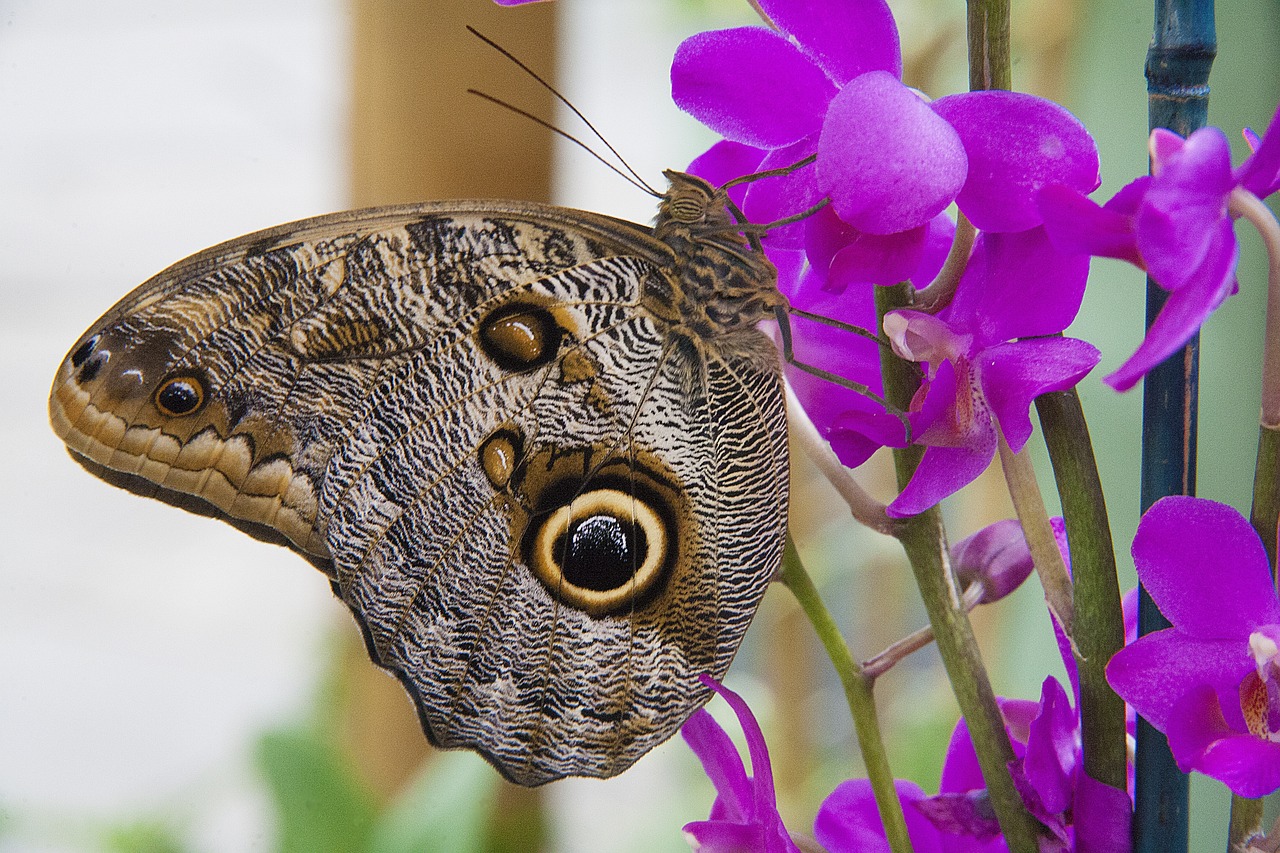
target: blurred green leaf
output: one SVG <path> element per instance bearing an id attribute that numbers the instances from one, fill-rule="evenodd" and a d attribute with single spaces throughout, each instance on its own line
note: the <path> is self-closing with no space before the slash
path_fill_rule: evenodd
<path id="1" fill-rule="evenodd" d="M 173 827 L 154 821 L 141 821 L 108 829 L 103 840 L 103 847 L 107 850 L 122 853 L 182 853 L 186 848 L 178 837 Z"/>
<path id="2" fill-rule="evenodd" d="M 276 809 L 278 824 L 277 850 L 286 853 L 352 853 L 366 849 L 377 812 L 372 794 L 357 776 L 349 761 L 329 742 L 313 732 L 300 729 L 271 732 L 263 736 L 258 746 L 258 763 L 266 778 Z"/>
<path id="3" fill-rule="evenodd" d="M 385 812 L 374 828 L 369 849 L 370 853 L 465 853 L 488 850 L 488 826 L 500 778 L 487 763 L 473 753 L 449 751 L 435 753 L 417 778 Z"/>

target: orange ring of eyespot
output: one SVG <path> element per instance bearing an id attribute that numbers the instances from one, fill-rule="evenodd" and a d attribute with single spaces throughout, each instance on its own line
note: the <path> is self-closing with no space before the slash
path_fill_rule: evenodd
<path id="1" fill-rule="evenodd" d="M 197 377 L 185 375 L 170 378 L 161 383 L 154 395 L 154 402 L 158 410 L 163 414 L 170 417 L 182 417 L 196 412 L 203 406 L 205 398 L 203 383 Z M 180 411 L 166 404 L 163 399 L 167 391 L 183 383 L 194 396 L 194 404 L 184 410 Z"/>

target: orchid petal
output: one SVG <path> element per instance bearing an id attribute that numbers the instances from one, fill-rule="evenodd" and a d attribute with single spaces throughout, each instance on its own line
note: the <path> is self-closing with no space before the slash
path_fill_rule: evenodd
<path id="1" fill-rule="evenodd" d="M 815 168 L 811 164 L 784 175 L 771 176 L 750 183 L 741 207 L 750 222 L 767 225 L 809 210 L 819 202 L 821 195 L 816 186 Z M 814 143 L 812 139 L 806 138 L 794 144 L 769 152 L 760 163 L 758 168 L 760 172 L 791 166 L 813 153 Z M 805 226 L 803 220 L 772 229 L 762 238 L 768 248 L 793 250 L 804 248 Z"/>
<path id="2" fill-rule="evenodd" d="M 1180 632 L 1201 639 L 1239 639 L 1242 645 L 1257 627 L 1280 622 L 1280 603 L 1271 584 L 1270 561 L 1250 522 L 1231 506 L 1205 499 L 1171 495 L 1154 503 L 1142 518 L 1133 540 L 1132 551 L 1139 578 L 1160 610 Z"/>
<path id="3" fill-rule="evenodd" d="M 1222 709 L 1217 696 L 1211 688 L 1203 685 L 1180 698 L 1171 713 L 1167 735 L 1171 750 L 1181 769 L 1198 771 L 1221 781 L 1238 796 L 1253 798 L 1265 796 L 1280 788 L 1280 745 L 1242 731 L 1233 731 L 1222 715 Z"/>
<path id="4" fill-rule="evenodd" d="M 851 779 L 839 784 L 822 803 L 814 822 L 814 837 L 825 849 L 833 851 L 860 851 L 864 853 L 889 853 L 890 849 L 869 780 Z M 945 853 L 940 833 L 933 824 L 912 805 L 925 799 L 925 794 L 916 784 L 905 780 L 894 780 L 895 788 L 903 809 L 909 838 L 915 853 Z"/>
<path id="5" fill-rule="evenodd" d="M 1207 126 L 1190 135 L 1182 149 L 1163 163 L 1150 184 L 1136 219 L 1138 246 L 1151 277 L 1165 289 L 1175 291 L 1186 285 L 1204 264 L 1226 215 L 1227 198 L 1234 184 L 1230 163 L 1229 143 L 1220 129 Z"/>
<path id="6" fill-rule="evenodd" d="M 1081 771 L 1077 779 L 1073 812 L 1073 828 L 1077 851 L 1126 851 L 1130 849 L 1131 841 L 1130 830 L 1132 818 L 1132 803 L 1127 792 L 1098 781 Z"/>
<path id="7" fill-rule="evenodd" d="M 750 820 L 752 799 L 751 785 L 737 749 L 728 735 L 705 709 L 699 708 L 681 728 L 681 735 L 699 760 L 717 792 L 717 796 L 712 814 L 713 819 L 742 822 Z"/>
<path id="8" fill-rule="evenodd" d="M 1078 720 L 1061 685 L 1052 677 L 1047 677 L 1042 685 L 1041 712 L 1031 724 L 1024 764 L 1026 779 L 1032 785 L 1049 815 L 1065 811 L 1071 806 L 1073 788 L 1071 772 L 1076 762 L 1074 742 Z"/>
<path id="9" fill-rule="evenodd" d="M 1003 432 L 1010 447 L 1015 453 L 1020 451 L 1033 432 L 1028 411 L 1034 398 L 1043 393 L 1074 387 L 1098 362 L 1101 354 L 1094 346 L 1076 339 L 1051 337 L 1029 339 L 993 346 L 982 351 L 977 358 L 981 386 L 985 397 Z"/>
<path id="10" fill-rule="evenodd" d="M 671 70 L 672 96 L 676 105 L 725 138 L 762 148 L 775 148 L 789 145 L 819 130 L 827 105 L 837 91 L 821 70 L 782 36 L 757 26 L 699 33 L 685 40 L 677 49 Z"/>
<path id="11" fill-rule="evenodd" d="M 897 27 L 887 4 L 882 0 L 861 0 L 832 3 L 828 0 L 761 0 L 760 5 L 768 19 L 795 39 L 801 47 L 839 86 L 860 74 L 875 70 L 880 70 L 901 78 L 902 64 Z"/>
<path id="12" fill-rule="evenodd" d="M 701 853 L 741 853 L 745 851 L 769 850 L 762 829 L 759 825 L 713 820 L 689 822 L 682 827 L 682 831 L 693 848 Z"/>
<path id="13" fill-rule="evenodd" d="M 946 321 L 975 333 L 975 348 L 1018 338 L 1058 334 L 1070 324 L 1078 312 L 1083 296 L 1088 273 L 1088 259 L 1086 255 L 1060 252 L 1050 240 L 1043 227 L 1013 233 L 984 234 L 979 237 L 950 307 L 945 313 Z"/>
<path id="14" fill-rule="evenodd" d="M 953 127 L 931 110 L 918 93 L 906 87 L 889 73 L 877 70 L 852 79 L 830 103 L 818 142 L 818 188 L 831 196 L 834 208 L 841 218 L 862 232 L 888 234 L 921 226 L 943 211 L 963 186 L 967 168 L 963 146 Z"/>
<path id="15" fill-rule="evenodd" d="M 1062 184 L 1087 194 L 1100 184 L 1097 146 L 1083 124 L 1066 109 L 1050 101 L 1024 93 L 990 90 L 964 93 L 941 98 L 932 104 L 933 110 L 952 124 L 962 141 L 969 163 L 967 180 L 956 198 L 958 207 L 983 232 L 1020 231 L 1040 225 L 1043 220 L 1034 198 L 1039 189 L 1050 184 Z"/>
<path id="16" fill-rule="evenodd" d="M 1253 153 L 1234 173 L 1234 181 L 1259 198 L 1265 198 L 1280 188 L 1280 107 L 1278 107 L 1262 137 L 1251 146 Z"/>
<path id="17" fill-rule="evenodd" d="M 1137 350 L 1116 371 L 1103 378 L 1115 391 L 1125 391 L 1190 340 L 1208 317 L 1236 288 L 1235 271 L 1239 249 L 1230 220 L 1224 218 L 1215 228 L 1216 236 L 1200 270 L 1196 271 L 1196 280 L 1171 293 Z"/>
<path id="18" fill-rule="evenodd" d="M 689 174 L 699 177 L 709 182 L 712 186 L 719 187 L 731 180 L 757 172 L 767 152 L 762 149 L 729 140 L 720 140 L 691 162 L 685 171 Z M 728 195 L 741 206 L 748 187 L 746 183 L 729 188 Z"/>
<path id="19" fill-rule="evenodd" d="M 1142 268 L 1146 268 L 1138 250 L 1135 225 L 1131 216 L 1109 206 L 1100 206 L 1072 188 L 1061 185 L 1049 185 L 1040 190 L 1036 199 L 1047 233 L 1058 249 L 1063 252 L 1117 258 Z M 1121 191 L 1129 190 L 1126 199 L 1141 194 L 1150 181 L 1149 176 L 1137 180 Z"/>
<path id="20" fill-rule="evenodd" d="M 976 424 L 972 444 L 958 447 L 927 446 L 919 466 L 907 486 L 885 509 L 889 517 L 905 517 L 923 512 L 976 479 L 987 467 L 995 455 L 996 435 L 988 419 L 985 424 Z"/>
<path id="21" fill-rule="evenodd" d="M 1108 663 L 1106 669 L 1107 680 L 1114 690 L 1141 715 L 1162 731 L 1166 731 L 1175 701 L 1200 684 L 1207 684 L 1219 693 L 1234 693 L 1240 681 L 1254 666 L 1244 642 L 1223 640 L 1196 640 L 1172 628 L 1144 635 L 1136 642 L 1119 650 Z"/>

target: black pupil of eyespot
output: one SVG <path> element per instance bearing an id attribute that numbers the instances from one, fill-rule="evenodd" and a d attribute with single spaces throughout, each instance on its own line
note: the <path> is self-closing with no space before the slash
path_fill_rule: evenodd
<path id="1" fill-rule="evenodd" d="M 643 562 L 644 538 L 635 527 L 609 515 L 593 515 L 578 522 L 568 531 L 563 562 L 564 577 L 572 584 L 586 589 L 601 591 L 616 589 L 631 579 L 637 566 Z"/>
<path id="2" fill-rule="evenodd" d="M 200 398 L 198 391 L 192 383 L 186 380 L 172 380 L 165 385 L 158 394 L 157 400 L 164 409 L 175 414 L 184 414 L 190 412 L 199 404 Z"/>

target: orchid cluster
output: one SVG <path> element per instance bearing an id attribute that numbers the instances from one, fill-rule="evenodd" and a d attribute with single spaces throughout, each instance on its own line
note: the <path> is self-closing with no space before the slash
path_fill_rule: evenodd
<path id="1" fill-rule="evenodd" d="M 1131 547 L 1140 582 L 1172 626 L 1137 637 L 1134 594 L 1122 610 L 1108 532 L 1101 561 L 1111 614 L 1087 625 L 1073 621 L 1068 533 L 1076 546 L 1072 518 L 1050 521 L 1020 459 L 1034 429 L 1029 410 L 1039 397 L 1073 390 L 1100 361 L 1096 346 L 1064 335 L 1081 306 L 1092 257 L 1118 258 L 1144 271 L 1168 295 L 1141 345 L 1103 382 L 1124 392 L 1186 346 L 1210 315 L 1237 289 L 1237 221 L 1245 219 L 1261 231 L 1271 259 L 1271 301 L 1280 324 L 1280 227 L 1260 200 L 1280 190 L 1280 109 L 1262 136 L 1244 131 L 1252 155 L 1233 169 L 1226 134 L 1209 126 L 1185 137 L 1160 129 L 1150 135 L 1150 170 L 1101 204 L 1089 197 L 1100 185 L 1098 152 L 1090 133 L 1069 111 L 1038 96 L 990 89 L 930 99 L 905 83 L 897 27 L 885 0 L 751 0 L 766 25 L 699 33 L 679 45 L 670 72 L 675 104 L 723 137 L 687 168 L 728 193 L 745 219 L 757 226 L 791 308 L 788 382 L 820 441 L 814 452 L 837 458 L 838 479 L 885 447 L 896 452 L 902 489 L 887 505 L 877 504 L 848 482 L 838 484 L 858 519 L 903 541 L 930 613 L 933 635 L 901 644 L 900 655 L 935 639 L 953 682 L 970 678 L 936 795 L 888 774 L 875 733 L 858 730 L 869 778 L 844 781 L 821 803 L 810 836 L 787 830 L 778 814 L 764 736 L 743 700 L 724 686 L 707 682 L 731 706 L 747 738 L 752 776 L 726 733 L 702 710 L 682 730 L 719 794 L 709 818 L 684 827 L 694 849 L 877 851 L 1128 851 L 1135 780 L 1130 751 L 1135 712 L 1164 734 L 1178 767 L 1220 779 L 1241 801 L 1280 790 L 1280 601 L 1275 592 L 1280 443 L 1280 346 L 1264 345 L 1261 464 L 1251 522 L 1228 506 L 1192 497 L 1165 497 L 1147 511 Z M 1043 581 L 1071 689 L 1046 678 L 1038 702 L 992 696 L 979 659 L 966 652 L 967 609 L 1002 598 L 1035 570 Z M 1020 518 L 983 530 L 929 565 L 927 554 L 947 553 L 935 507 L 985 471 L 999 452 Z M 857 721 L 874 682 L 895 660 L 854 665 L 841 638 L 823 634 L 823 610 L 797 563 L 782 573 L 831 651 Z M 1094 743 L 1083 722 L 1091 713 L 1111 720 L 1112 743 Z M 1083 653 L 1093 630 L 1115 639 L 1101 661 Z M 1093 462 L 1086 432 L 1072 451 Z"/>

